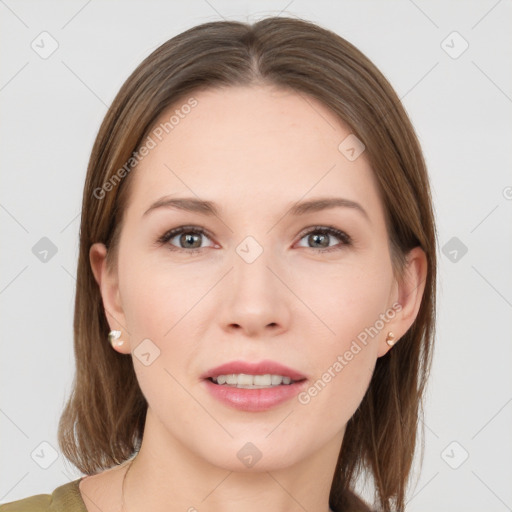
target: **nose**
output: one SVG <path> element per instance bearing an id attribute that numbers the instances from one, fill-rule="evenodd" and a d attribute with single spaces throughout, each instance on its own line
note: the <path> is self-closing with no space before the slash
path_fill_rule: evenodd
<path id="1" fill-rule="evenodd" d="M 293 297 L 284 284 L 286 277 L 279 269 L 278 262 L 268 256 L 267 251 L 263 252 L 255 261 L 249 263 L 235 253 L 233 261 L 233 269 L 229 274 L 224 282 L 221 313 L 222 328 L 229 332 L 238 331 L 250 337 L 274 336 L 288 329 L 291 317 L 290 302 Z"/>

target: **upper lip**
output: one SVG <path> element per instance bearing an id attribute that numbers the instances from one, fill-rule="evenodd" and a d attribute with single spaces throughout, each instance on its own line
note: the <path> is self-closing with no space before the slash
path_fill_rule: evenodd
<path id="1" fill-rule="evenodd" d="M 212 377 L 216 377 L 220 375 L 238 374 L 261 375 L 269 374 L 276 375 L 280 375 L 289 378 L 294 381 L 306 379 L 306 376 L 295 370 L 277 362 L 266 360 L 258 362 L 249 362 L 238 360 L 240 361 L 232 361 L 221 365 L 204 372 L 201 376 L 202 379 L 207 379 Z"/>

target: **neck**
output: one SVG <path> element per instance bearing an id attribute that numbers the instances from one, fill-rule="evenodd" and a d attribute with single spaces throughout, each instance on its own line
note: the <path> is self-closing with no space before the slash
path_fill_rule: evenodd
<path id="1" fill-rule="evenodd" d="M 136 512 L 147 509 L 156 512 L 190 511 L 207 509 L 211 512 L 253 512 L 271 509 L 276 512 L 313 510 L 329 512 L 329 493 L 342 439 L 343 433 L 306 458 L 287 466 L 283 460 L 272 460 L 272 454 L 263 450 L 261 458 L 252 468 L 244 467 L 237 457 L 221 461 L 209 460 L 209 453 L 196 453 L 193 446 L 186 446 L 162 426 L 149 407 L 140 451 L 127 468 L 128 472 L 124 481 L 124 512 Z M 235 454 L 246 444 L 246 440 L 231 440 Z"/>

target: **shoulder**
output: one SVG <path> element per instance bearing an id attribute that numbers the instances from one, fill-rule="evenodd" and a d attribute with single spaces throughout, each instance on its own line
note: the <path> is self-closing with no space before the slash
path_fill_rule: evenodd
<path id="1" fill-rule="evenodd" d="M 0 512 L 88 512 L 81 496 L 78 485 L 81 479 L 77 479 L 66 484 L 59 486 L 50 494 L 38 494 L 15 501 L 6 503 L 0 505 Z"/>
<path id="2" fill-rule="evenodd" d="M 0 505 L 0 512 L 41 512 L 49 510 L 49 505 L 51 501 L 51 495 L 47 494 L 41 494 L 32 496 L 26 498 L 11 502 Z"/>

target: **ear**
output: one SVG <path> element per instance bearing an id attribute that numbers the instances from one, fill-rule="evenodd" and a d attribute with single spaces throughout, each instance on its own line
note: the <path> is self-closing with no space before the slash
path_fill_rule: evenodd
<path id="1" fill-rule="evenodd" d="M 424 251 L 419 247 L 414 247 L 407 255 L 406 260 L 407 260 L 402 279 L 396 283 L 395 302 L 400 305 L 400 309 L 397 307 L 392 309 L 398 310 L 393 320 L 388 323 L 384 329 L 382 338 L 379 342 L 379 347 L 378 358 L 384 355 L 392 348 L 387 344 L 385 339 L 388 332 L 391 331 L 395 337 L 395 343 L 400 343 L 400 338 L 406 333 L 413 323 L 417 316 L 421 303 L 425 287 L 427 275 L 427 258 Z"/>
<path id="2" fill-rule="evenodd" d="M 113 349 L 124 354 L 130 354 L 130 349 L 124 312 L 122 308 L 120 297 L 117 272 L 108 269 L 106 260 L 107 250 L 104 244 L 100 243 L 95 243 L 90 247 L 89 256 L 91 266 L 95 279 L 98 284 L 102 298 L 105 314 L 111 330 L 120 330 L 122 335 Z"/>

